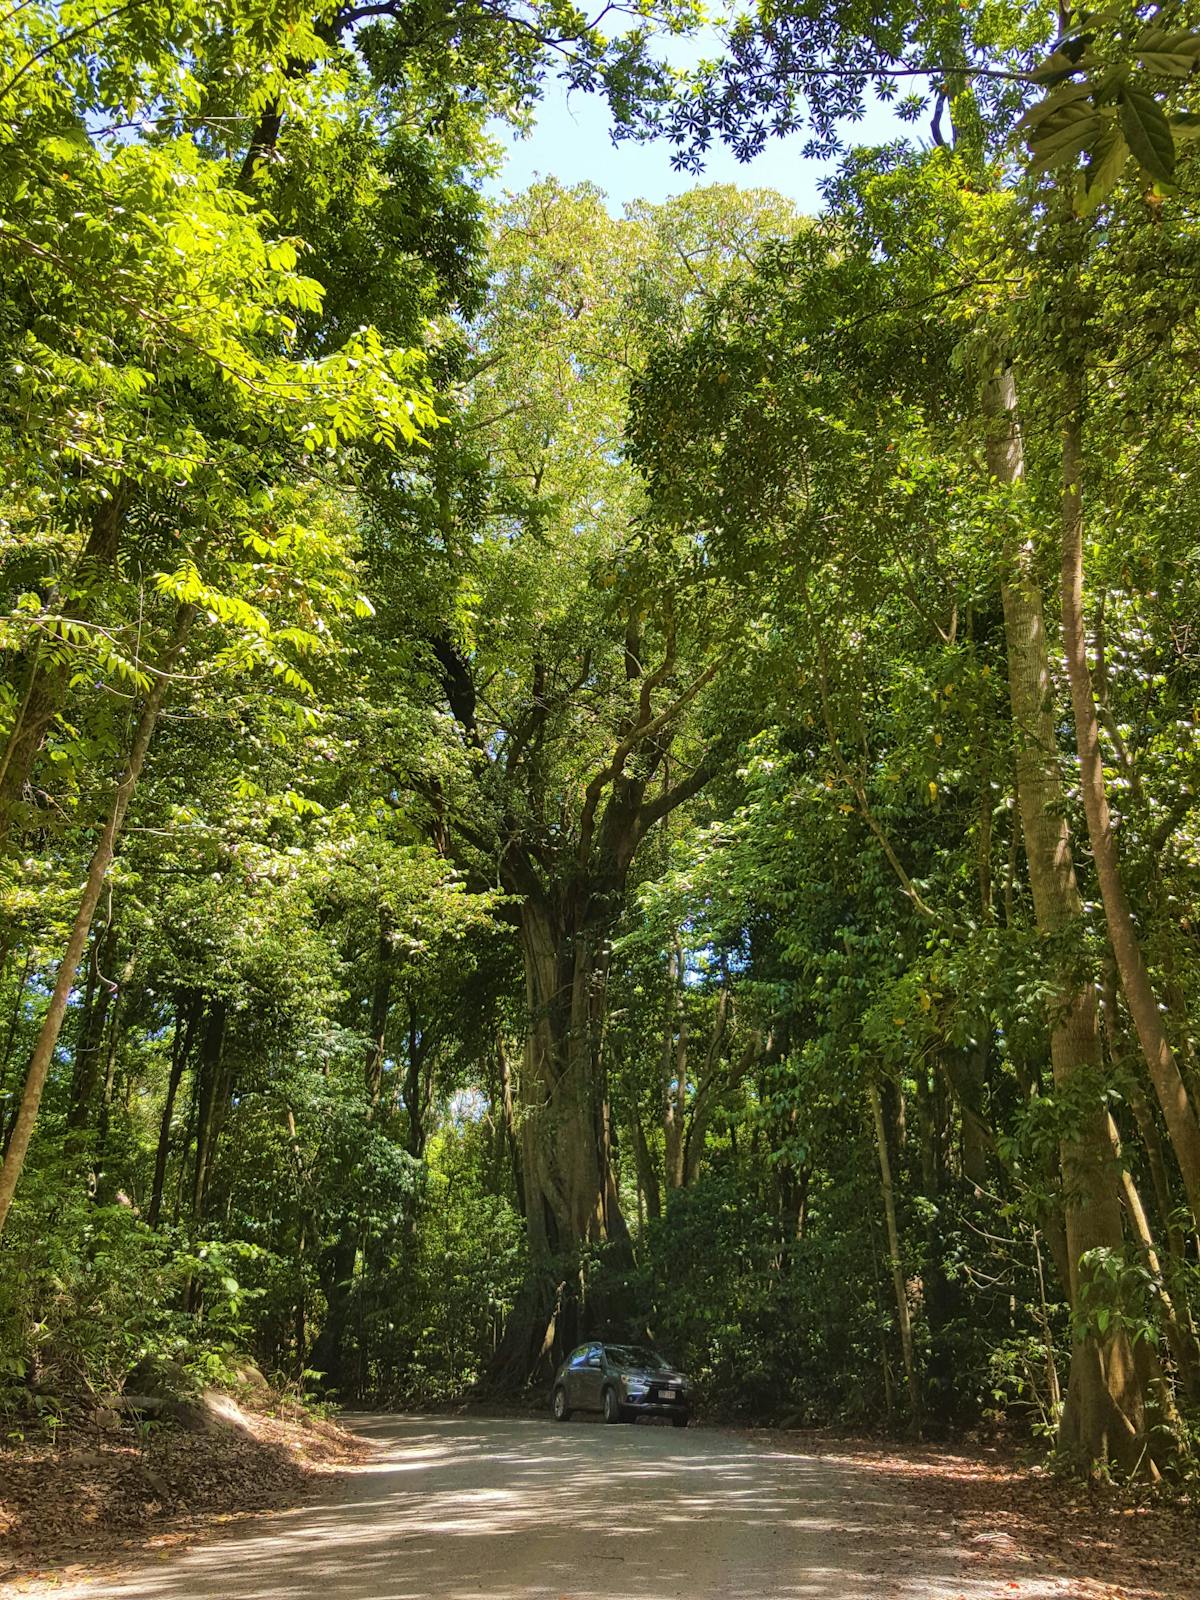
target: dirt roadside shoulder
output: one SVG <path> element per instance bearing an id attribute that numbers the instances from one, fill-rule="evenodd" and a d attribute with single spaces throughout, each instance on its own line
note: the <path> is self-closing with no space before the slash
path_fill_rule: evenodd
<path id="1" fill-rule="evenodd" d="M 1029 1571 L 1056 1574 L 1072 1582 L 1072 1596 L 1082 1600 L 1200 1600 L 1200 1503 L 1174 1500 L 1148 1488 L 1073 1481 L 1021 1460 L 1014 1451 L 985 1447 L 971 1450 L 933 1445 L 915 1446 L 842 1438 L 816 1432 L 757 1432 L 755 1437 L 834 1461 L 869 1467 L 897 1489 L 938 1535 L 951 1534 L 979 1580 L 995 1579 L 1001 1597 L 1009 1580 Z"/>
<path id="2" fill-rule="evenodd" d="M 225 1409 L 225 1425 L 194 1431 L 165 1427 L 138 1434 L 126 1427 L 111 1434 L 89 1430 L 59 1437 L 55 1443 L 0 1446 L 0 1596 L 18 1595 L 144 1559 L 162 1559 L 212 1529 L 265 1512 L 300 1505 L 330 1490 L 341 1470 L 369 1458 L 372 1446 L 336 1423 L 312 1417 L 297 1408 L 274 1411 L 246 1410 L 231 1401 Z"/>

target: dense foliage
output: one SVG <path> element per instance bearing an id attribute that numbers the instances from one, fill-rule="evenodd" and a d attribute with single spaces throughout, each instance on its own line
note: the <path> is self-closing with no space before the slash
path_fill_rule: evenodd
<path id="1" fill-rule="evenodd" d="M 1187 1460 L 1200 1405 L 1200 892 L 1197 373 L 1200 243 L 1191 79 L 1200 49 L 1188 6 L 1115 8 L 1096 20 L 1029 5 L 910 6 L 863 22 L 856 6 L 766 3 L 729 26 L 721 58 L 677 78 L 656 63 L 654 33 L 696 25 L 689 7 L 661 5 L 609 40 L 567 5 L 131 6 L 105 14 L 29 0 L 0 19 L 0 1141 L 0 1407 L 22 1428 L 152 1373 L 181 1385 L 231 1377 L 245 1356 L 300 1390 L 403 1404 L 543 1381 L 558 1355 L 595 1330 L 659 1341 L 724 1412 L 942 1430 L 999 1421 L 1056 1442 L 1077 1465 L 1167 1472 Z M 613 218 L 599 190 L 547 182 L 488 205 L 489 115 L 524 120 L 550 70 L 608 99 L 621 134 L 669 133 L 685 166 L 722 138 L 744 155 L 794 126 L 843 158 L 816 219 L 766 191 L 711 186 Z M 934 137 L 841 149 L 870 92 Z"/>

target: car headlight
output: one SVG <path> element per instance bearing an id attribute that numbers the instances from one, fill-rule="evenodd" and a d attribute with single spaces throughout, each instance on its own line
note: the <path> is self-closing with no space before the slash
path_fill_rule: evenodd
<path id="1" fill-rule="evenodd" d="M 619 1381 L 623 1394 L 628 1398 L 635 1398 L 643 1396 L 646 1392 L 647 1386 L 644 1380 L 622 1376 Z"/>

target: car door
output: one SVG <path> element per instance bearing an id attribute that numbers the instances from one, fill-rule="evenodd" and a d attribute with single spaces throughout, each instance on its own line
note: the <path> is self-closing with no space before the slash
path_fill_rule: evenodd
<path id="1" fill-rule="evenodd" d="M 573 1409 L 586 1409 L 599 1402 L 592 1399 L 594 1369 L 591 1363 L 597 1348 L 589 1344 L 576 1349 L 569 1358 L 566 1375 L 566 1384 L 569 1406 Z"/>
<path id="2" fill-rule="evenodd" d="M 602 1369 L 601 1348 L 597 1343 L 582 1348 L 578 1354 L 578 1365 L 574 1358 L 572 1362 L 575 1397 L 572 1404 L 581 1409 L 597 1410 L 601 1407 Z"/>

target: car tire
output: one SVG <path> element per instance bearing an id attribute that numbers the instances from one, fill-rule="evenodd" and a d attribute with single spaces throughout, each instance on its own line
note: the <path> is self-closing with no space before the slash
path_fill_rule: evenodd
<path id="1" fill-rule="evenodd" d="M 565 1387 L 561 1384 L 555 1387 L 552 1398 L 552 1414 L 556 1422 L 565 1423 L 569 1421 L 572 1414 L 571 1410 L 567 1403 L 567 1397 Z"/>
<path id="2" fill-rule="evenodd" d="M 684 1428 L 688 1427 L 690 1419 L 689 1415 L 684 1414 L 682 1415 L 676 1415 L 672 1416 L 672 1425 L 676 1428 Z"/>
<path id="3" fill-rule="evenodd" d="M 624 1410 L 615 1389 L 610 1386 L 604 1389 L 602 1399 L 602 1411 L 603 1419 L 606 1424 L 615 1424 L 626 1420 Z"/>

